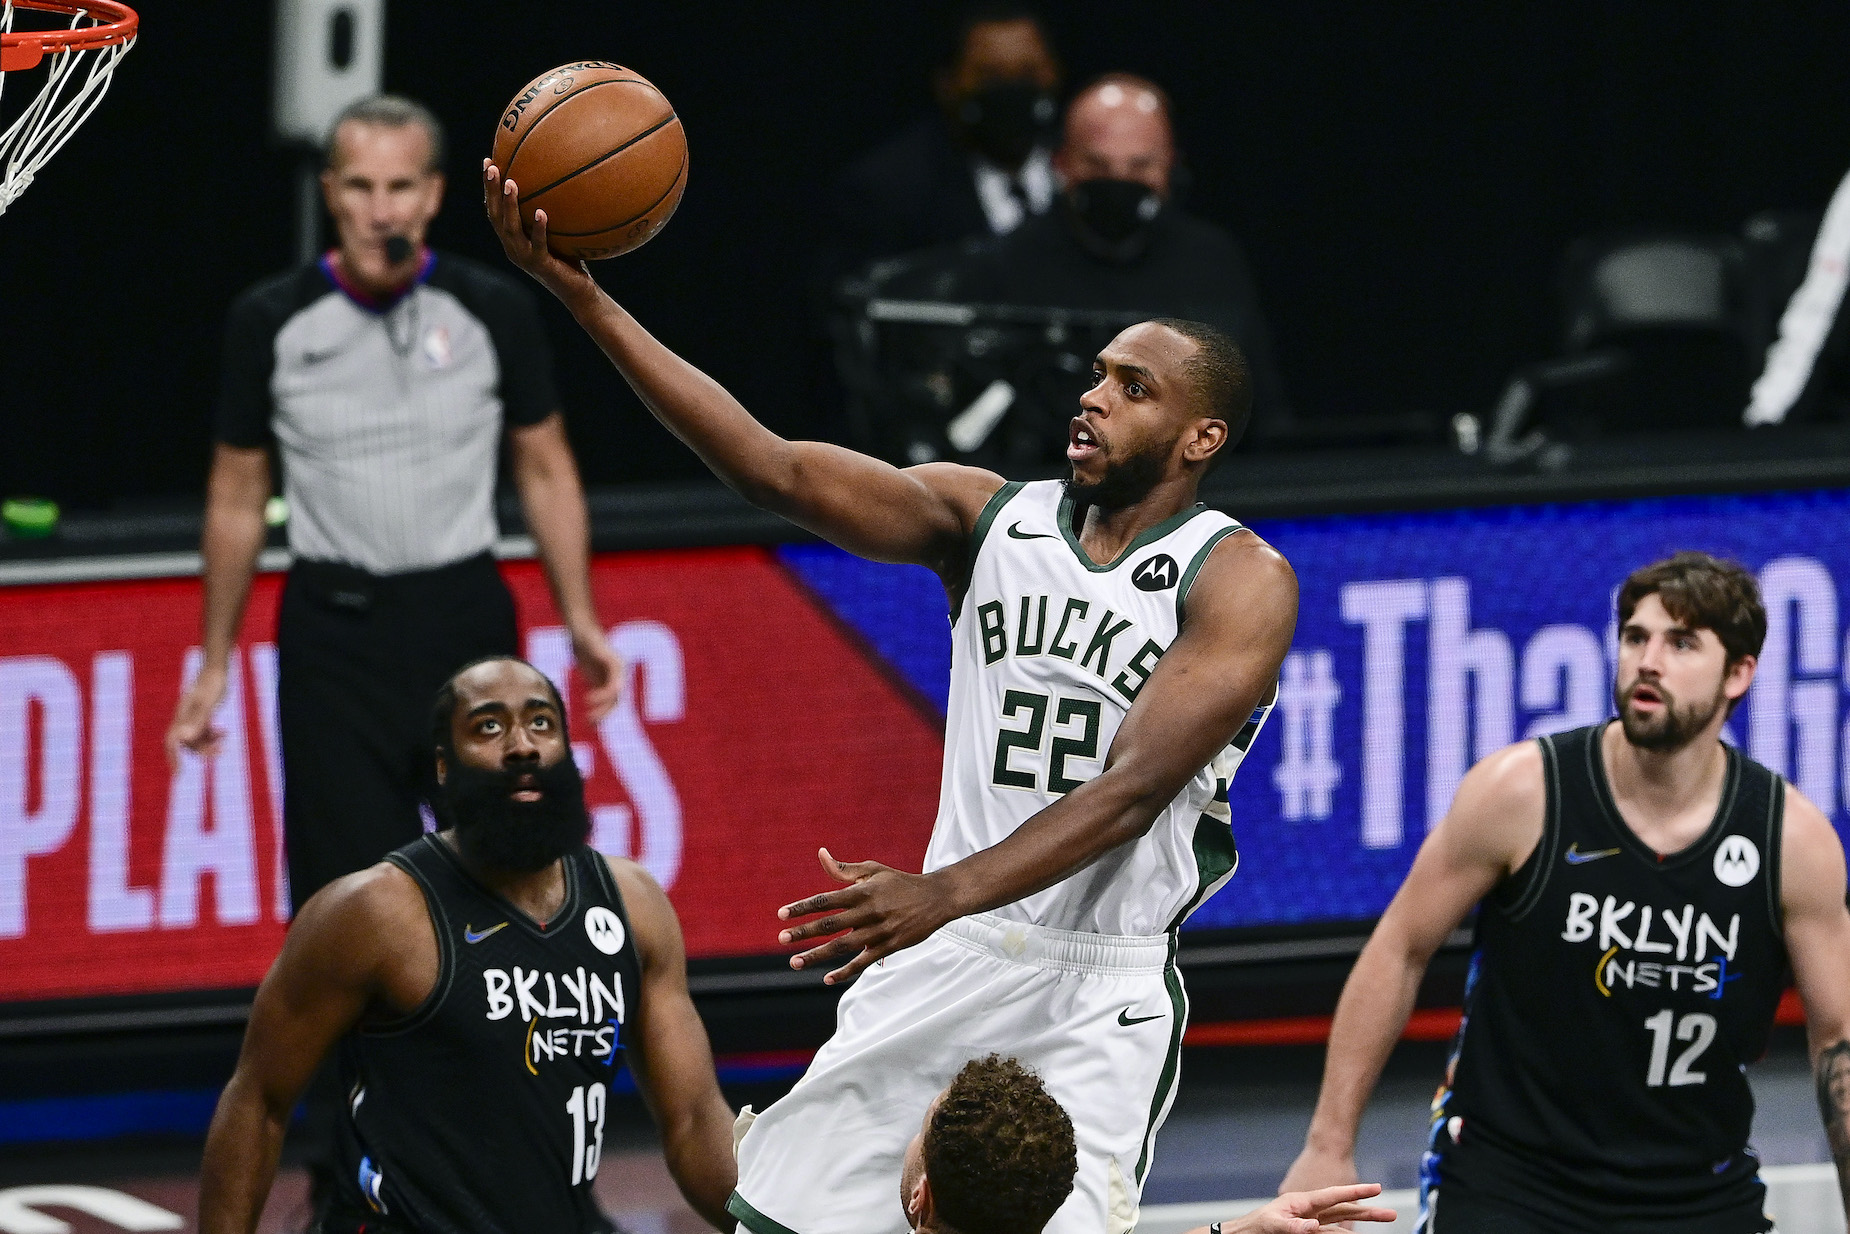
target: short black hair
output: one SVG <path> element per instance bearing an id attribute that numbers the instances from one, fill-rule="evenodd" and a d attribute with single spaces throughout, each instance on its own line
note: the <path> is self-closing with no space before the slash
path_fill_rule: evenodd
<path id="1" fill-rule="evenodd" d="M 978 26 L 1026 21 L 1034 25 L 1051 53 L 1053 46 L 1046 22 L 1041 12 L 1033 5 L 1002 0 L 979 0 L 956 7 L 951 11 L 943 26 L 939 63 L 941 67 L 949 68 L 956 65 L 963 55 L 971 33 Z"/>
<path id="2" fill-rule="evenodd" d="M 496 654 L 477 658 L 461 666 L 439 689 L 433 702 L 431 717 L 432 754 L 453 755 L 452 725 L 457 704 L 457 682 L 462 675 L 483 664 L 505 662 L 522 665 L 531 669 L 545 681 L 559 713 L 560 732 L 569 748 L 570 737 L 565 704 L 559 689 L 548 676 L 520 657 L 507 654 Z"/>
<path id="3" fill-rule="evenodd" d="M 1251 420 L 1253 398 L 1250 366 L 1241 348 L 1226 332 L 1208 323 L 1171 317 L 1160 317 L 1150 323 L 1168 328 L 1197 344 L 1198 352 L 1186 362 L 1185 370 L 1195 385 L 1202 403 L 1200 414 L 1224 421 L 1229 431 L 1227 441 L 1216 455 L 1216 459 L 1230 452 L 1243 436 Z"/>
<path id="4" fill-rule="evenodd" d="M 923 1141 L 924 1168 L 938 1214 L 956 1234 L 1040 1234 L 1072 1191 L 1077 1170 L 1076 1142 L 1070 1118 L 1034 1072 L 1016 1060 L 993 1055 L 966 1063 L 946 1089 L 925 1129 Z"/>
<path id="5" fill-rule="evenodd" d="M 446 157 L 446 139 L 443 125 L 428 107 L 404 96 L 381 94 L 359 100 L 342 109 L 328 129 L 323 148 L 324 168 L 334 168 L 338 134 L 342 125 L 350 121 L 390 128 L 397 128 L 415 125 L 423 127 L 429 136 L 430 156 L 427 171 L 442 172 Z"/>

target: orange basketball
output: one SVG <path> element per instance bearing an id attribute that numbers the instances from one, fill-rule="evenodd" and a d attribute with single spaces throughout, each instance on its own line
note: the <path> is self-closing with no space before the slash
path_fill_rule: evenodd
<path id="1" fill-rule="evenodd" d="M 613 63 L 586 61 L 564 65 L 538 77 L 517 94 L 505 110 L 495 136 L 492 158 L 505 177 L 516 182 L 523 218 L 531 225 L 536 208 L 547 212 L 549 248 L 565 259 L 605 259 L 629 252 L 650 240 L 675 212 L 687 180 L 688 152 L 682 124 L 665 96 L 641 75 Z"/>

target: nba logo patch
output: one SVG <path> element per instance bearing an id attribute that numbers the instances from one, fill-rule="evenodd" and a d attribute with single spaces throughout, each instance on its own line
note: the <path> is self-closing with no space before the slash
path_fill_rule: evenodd
<path id="1" fill-rule="evenodd" d="M 440 370 L 448 367 L 452 358 L 451 338 L 446 326 L 435 325 L 425 332 L 422 343 L 422 353 L 427 369 Z"/>

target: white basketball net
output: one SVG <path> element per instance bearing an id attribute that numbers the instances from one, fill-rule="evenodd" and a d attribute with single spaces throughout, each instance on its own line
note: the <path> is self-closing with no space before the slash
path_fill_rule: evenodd
<path id="1" fill-rule="evenodd" d="M 35 176 L 101 102 L 117 64 L 135 43 L 133 39 L 96 48 L 81 48 L 47 52 L 39 65 L 47 72 L 45 82 L 20 113 L 0 133 L 0 215 L 32 183 Z M 0 33 L 12 32 L 15 7 L 12 0 L 0 0 Z M 98 23 L 86 13 L 79 13 L 71 19 L 71 28 Z M 0 92 L 4 91 L 8 74 L 0 70 Z"/>

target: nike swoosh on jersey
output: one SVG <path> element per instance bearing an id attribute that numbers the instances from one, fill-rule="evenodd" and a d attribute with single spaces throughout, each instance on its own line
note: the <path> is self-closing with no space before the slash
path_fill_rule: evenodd
<path id="1" fill-rule="evenodd" d="M 1046 539 L 1056 538 L 1050 534 L 1040 533 L 1024 533 L 1019 530 L 1020 524 L 1017 522 L 1010 525 L 1007 531 L 1008 537 L 1020 540 Z"/>
<path id="2" fill-rule="evenodd" d="M 475 932 L 466 923 L 464 935 L 466 942 L 472 944 L 477 943 L 506 927 L 508 923 L 505 921 L 480 932 Z"/>
<path id="3" fill-rule="evenodd" d="M 1618 854 L 1622 850 L 1617 847 L 1585 853 L 1578 852 L 1577 844 L 1571 844 L 1565 855 L 1566 861 L 1570 864 L 1582 864 Z"/>
<path id="4" fill-rule="evenodd" d="M 1155 1015 L 1139 1017 L 1129 1017 L 1130 1008 L 1126 1008 L 1119 1014 L 1118 1023 L 1122 1026 L 1129 1026 L 1162 1018 L 1161 1012 Z"/>

